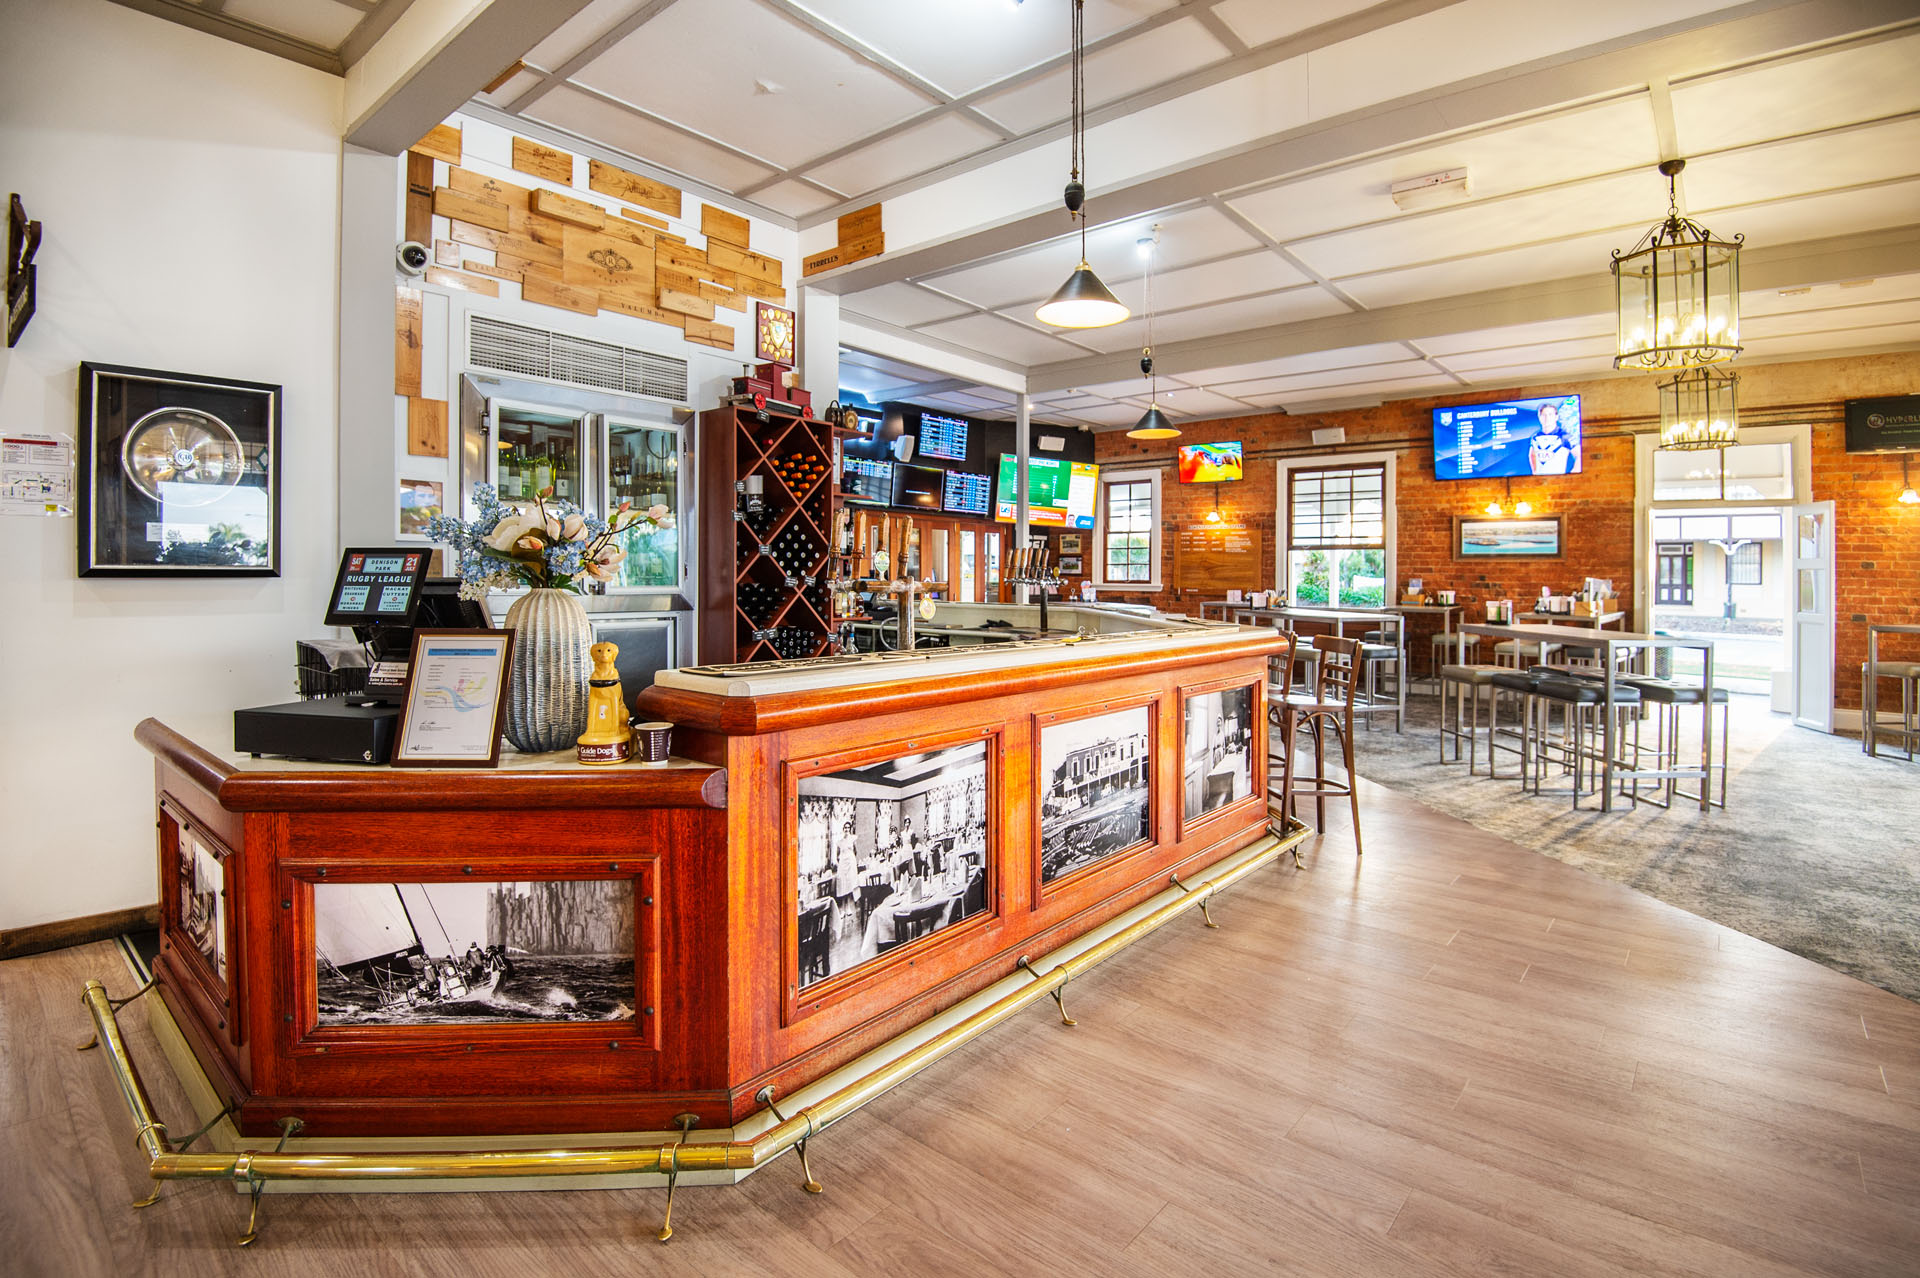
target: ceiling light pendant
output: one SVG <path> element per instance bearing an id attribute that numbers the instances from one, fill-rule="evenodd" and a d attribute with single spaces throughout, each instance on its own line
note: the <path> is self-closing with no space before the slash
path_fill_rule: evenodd
<path id="1" fill-rule="evenodd" d="M 1660 449 L 1676 451 L 1719 449 L 1738 442 L 1737 375 L 1706 368 L 1693 368 L 1679 373 L 1670 379 L 1659 383 Z"/>
<path id="2" fill-rule="evenodd" d="M 1213 488 L 1213 509 L 1208 512 L 1205 517 L 1205 522 L 1211 524 L 1220 524 L 1223 519 L 1219 506 L 1219 488 L 1217 484 Z"/>
<path id="3" fill-rule="evenodd" d="M 1064 191 L 1064 202 L 1072 220 L 1078 222 L 1080 241 L 1080 263 L 1059 290 L 1035 312 L 1037 319 L 1054 327 L 1082 329 L 1110 326 L 1128 318 L 1129 312 L 1092 270 L 1086 256 L 1085 188 L 1083 180 L 1085 116 L 1084 103 L 1084 0 L 1073 0 L 1070 61 L 1071 102 L 1071 174 Z"/>
<path id="4" fill-rule="evenodd" d="M 1128 438 L 1151 441 L 1178 438 L 1181 433 L 1157 404 L 1157 385 L 1152 354 L 1152 327 L 1153 311 L 1151 285 L 1154 248 L 1158 241 L 1160 228 L 1156 223 L 1148 237 L 1142 238 L 1138 243 L 1147 261 L 1144 291 L 1144 303 L 1147 337 L 1141 353 L 1140 367 L 1143 374 L 1148 377 L 1150 406 L 1133 428 L 1126 432 Z"/>
<path id="5" fill-rule="evenodd" d="M 1739 256 L 1744 236 L 1723 240 L 1678 212 L 1675 180 L 1686 164 L 1682 159 L 1663 160 L 1658 169 L 1669 181 L 1670 205 L 1667 217 L 1650 229 L 1630 252 L 1612 254 L 1617 328 L 1615 368 L 1653 370 L 1696 367 L 1727 362 L 1739 355 Z"/>
<path id="6" fill-rule="evenodd" d="M 1913 505 L 1920 504 L 1920 492 L 1916 491 L 1911 480 L 1908 467 L 1909 455 L 1902 453 L 1902 475 L 1903 487 L 1896 499 L 1899 504 Z"/>

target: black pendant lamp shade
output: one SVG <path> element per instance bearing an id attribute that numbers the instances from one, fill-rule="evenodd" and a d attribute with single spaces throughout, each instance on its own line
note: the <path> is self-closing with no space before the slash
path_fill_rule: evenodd
<path id="1" fill-rule="evenodd" d="M 1072 171 L 1063 193 L 1063 202 L 1080 231 L 1081 261 L 1063 285 L 1034 313 L 1041 322 L 1060 328 L 1085 329 L 1113 325 L 1128 318 L 1129 311 L 1093 272 L 1086 258 L 1086 190 L 1081 178 L 1084 153 L 1084 0 L 1073 0 L 1070 61 L 1071 75 L 1071 139 Z"/>

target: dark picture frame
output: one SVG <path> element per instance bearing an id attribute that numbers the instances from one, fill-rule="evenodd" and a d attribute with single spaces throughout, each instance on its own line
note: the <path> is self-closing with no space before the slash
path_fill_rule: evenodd
<path id="1" fill-rule="evenodd" d="M 1564 550 L 1564 525 L 1560 515 L 1507 519 L 1455 517 L 1454 558 L 1459 559 L 1560 558 Z"/>
<path id="2" fill-rule="evenodd" d="M 278 577 L 281 570 L 279 458 L 283 389 L 279 385 L 86 362 L 79 367 L 77 570 L 82 577 Z"/>
<path id="3" fill-rule="evenodd" d="M 406 685 L 390 762 L 391 767 L 448 768 L 498 767 L 515 636 L 513 629 L 453 629 L 415 628 Z M 496 650 L 491 656 L 475 659 L 485 665 L 492 682 L 489 725 L 474 724 L 473 733 L 483 732 L 484 754 L 476 743 L 472 749 L 423 756 L 415 749 L 423 722 L 437 709 L 444 718 L 448 707 L 438 701 L 429 704 L 437 692 L 450 697 L 460 690 L 439 688 L 424 668 L 423 655 L 431 644 L 450 640 Z"/>

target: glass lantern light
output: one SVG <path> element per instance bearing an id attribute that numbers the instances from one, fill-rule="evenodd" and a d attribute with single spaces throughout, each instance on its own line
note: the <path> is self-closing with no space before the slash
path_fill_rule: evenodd
<path id="1" fill-rule="evenodd" d="M 1630 252 L 1612 254 L 1617 324 L 1616 368 L 1655 371 L 1725 363 L 1739 355 L 1739 256 L 1744 236 L 1725 241 L 1678 212 L 1675 180 L 1686 161 L 1675 159 L 1662 162 L 1658 169 L 1669 181 L 1670 206 L 1667 217 L 1649 230 Z"/>
<path id="2" fill-rule="evenodd" d="M 1678 451 L 1717 449 L 1734 445 L 1738 440 L 1737 375 L 1706 368 L 1687 369 L 1658 384 L 1660 420 L 1660 448 Z"/>

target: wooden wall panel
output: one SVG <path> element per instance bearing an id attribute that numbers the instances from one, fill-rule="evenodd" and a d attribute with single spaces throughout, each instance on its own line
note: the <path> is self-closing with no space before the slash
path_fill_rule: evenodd
<path id="1" fill-rule="evenodd" d="M 701 231 L 710 241 L 717 240 L 745 249 L 749 246 L 750 230 L 750 219 L 732 213 L 711 204 L 703 204 L 702 211 Z"/>
<path id="2" fill-rule="evenodd" d="M 678 219 L 683 216 L 683 196 L 679 189 L 601 161 L 590 159 L 588 187 L 592 190 Z"/>
<path id="3" fill-rule="evenodd" d="M 421 293 L 418 289 L 399 285 L 396 289 L 395 362 L 394 394 L 406 396 L 417 396 L 421 389 L 423 338 L 423 317 Z"/>
<path id="4" fill-rule="evenodd" d="M 456 166 L 462 163 L 463 153 L 463 138 L 461 129 L 453 125 L 443 124 L 437 126 L 409 149 Z"/>
<path id="5" fill-rule="evenodd" d="M 434 178 L 434 161 L 432 156 L 416 151 L 409 151 L 406 163 L 406 190 L 404 220 L 404 239 L 425 244 L 432 239 L 432 225 Z"/>
<path id="6" fill-rule="evenodd" d="M 448 186 L 457 192 L 504 205 L 511 210 L 528 212 L 531 193 L 530 189 L 477 173 L 471 170 L 456 167 L 450 171 Z"/>
<path id="7" fill-rule="evenodd" d="M 538 190 L 532 193 L 530 204 L 533 213 L 577 226 L 598 230 L 607 220 L 606 210 L 602 206 L 545 190 Z"/>
<path id="8" fill-rule="evenodd" d="M 599 309 L 599 296 L 596 290 L 572 286 L 563 282 L 528 273 L 522 280 L 522 296 L 524 300 L 588 315 L 596 314 Z"/>
<path id="9" fill-rule="evenodd" d="M 619 294 L 640 305 L 656 305 L 654 253 L 650 250 L 622 239 L 575 227 L 570 229 L 565 239 L 561 278 L 566 284 L 594 290 L 603 295 Z"/>
<path id="10" fill-rule="evenodd" d="M 416 396 L 408 399 L 408 433 L 407 450 L 410 455 L 444 458 L 449 455 L 448 407 L 445 401 L 423 399 Z"/>
<path id="11" fill-rule="evenodd" d="M 511 154 L 511 167 L 518 171 L 567 185 L 573 185 L 574 159 L 572 154 L 515 135 L 512 139 Z"/>
<path id="12" fill-rule="evenodd" d="M 507 205 L 462 193 L 447 187 L 439 187 L 434 191 L 433 212 L 438 215 L 504 233 L 510 231 Z"/>

